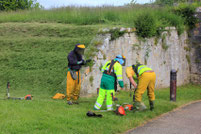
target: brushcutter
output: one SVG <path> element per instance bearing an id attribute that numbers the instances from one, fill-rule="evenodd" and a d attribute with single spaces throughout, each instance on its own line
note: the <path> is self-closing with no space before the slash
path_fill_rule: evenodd
<path id="1" fill-rule="evenodd" d="M 10 82 L 7 82 L 7 87 L 6 94 L 7 98 L 5 99 L 18 100 L 25 100 L 23 99 L 28 100 L 32 100 L 32 98 L 32 97 L 34 97 L 29 94 L 24 97 L 10 97 L 10 92 L 9 94 L 10 88 Z"/>

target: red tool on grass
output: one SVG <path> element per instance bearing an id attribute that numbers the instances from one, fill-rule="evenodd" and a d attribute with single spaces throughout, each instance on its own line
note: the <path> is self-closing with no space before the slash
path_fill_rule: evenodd
<path id="1" fill-rule="evenodd" d="M 7 89 L 6 93 L 7 99 L 18 100 L 32 100 L 32 98 L 33 96 L 29 94 L 24 97 L 10 97 L 10 92 L 9 94 L 10 88 L 10 82 L 7 82 Z"/>

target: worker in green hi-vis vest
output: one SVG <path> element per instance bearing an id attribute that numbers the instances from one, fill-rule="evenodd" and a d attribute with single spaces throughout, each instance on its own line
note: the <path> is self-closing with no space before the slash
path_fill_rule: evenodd
<path id="1" fill-rule="evenodd" d="M 115 92 L 115 79 L 117 80 L 119 85 L 120 85 L 121 89 L 124 87 L 123 79 L 122 74 L 122 64 L 124 67 L 126 60 L 125 56 L 119 55 L 117 55 L 115 59 L 108 61 L 105 64 L 102 68 L 103 76 L 102 74 L 101 82 L 100 86 L 99 93 L 97 100 L 94 106 L 94 110 L 99 110 L 101 107 L 105 98 L 105 94 L 107 97 L 106 96 L 106 101 L 107 109 L 108 111 L 113 110 L 112 99 L 113 101 L 113 96 Z"/>

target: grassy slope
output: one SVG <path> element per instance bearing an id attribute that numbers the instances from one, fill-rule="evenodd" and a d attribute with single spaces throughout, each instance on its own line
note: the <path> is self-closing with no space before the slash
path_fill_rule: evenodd
<path id="1" fill-rule="evenodd" d="M 10 81 L 11 85 L 11 91 L 16 92 L 23 91 L 23 95 L 39 91 L 41 93 L 42 91 L 46 92 L 63 88 L 60 83 L 65 79 L 67 62 L 66 57 L 69 52 L 73 49 L 75 44 L 79 43 L 83 43 L 88 45 L 98 30 L 101 26 L 100 25 L 80 26 L 62 24 L 50 23 L 45 24 L 37 23 L 1 23 L 0 26 L 0 89 L 0 93 L 5 91 L 7 81 Z"/>
<path id="2" fill-rule="evenodd" d="M 104 117 L 100 119 L 98 118 L 89 118 L 86 116 L 86 112 L 91 109 L 92 109 L 95 102 L 96 97 L 86 98 L 81 98 L 81 104 L 79 105 L 68 106 L 65 100 L 53 100 L 46 95 L 48 94 L 39 94 L 31 101 L 26 101 L 0 100 L 0 127 L 1 133 L 30 133 L 35 134 L 39 133 L 44 134 L 55 133 L 67 133 L 69 134 L 74 133 L 87 134 L 85 133 L 92 134 L 96 133 L 99 134 L 104 134 L 125 132 L 127 130 L 137 126 L 145 122 L 148 120 L 173 109 L 181 105 L 191 101 L 201 99 L 201 86 L 190 85 L 186 85 L 178 88 L 177 93 L 177 102 L 169 102 L 169 89 L 159 90 L 156 91 L 156 95 L 155 108 L 154 112 L 148 111 L 142 112 L 140 113 L 126 112 L 127 116 L 116 116 L 113 112 L 107 113 L 102 113 Z M 117 96 L 121 102 L 118 103 L 128 102 L 132 102 L 128 92 L 121 92 Z M 143 99 L 146 105 L 148 106 L 148 100 L 145 92 Z"/>

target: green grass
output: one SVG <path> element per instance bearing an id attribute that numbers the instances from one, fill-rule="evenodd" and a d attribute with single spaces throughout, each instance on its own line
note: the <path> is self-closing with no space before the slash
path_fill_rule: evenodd
<path id="1" fill-rule="evenodd" d="M 55 23 L 72 24 L 81 25 L 86 25 L 103 24 L 119 26 L 120 25 L 124 27 L 136 27 L 136 23 L 135 23 L 137 19 L 142 18 L 141 15 L 146 14 L 149 16 L 153 16 L 154 26 L 155 27 L 150 26 L 150 30 L 154 31 L 154 33 L 160 34 L 164 29 L 165 27 L 172 26 L 176 27 L 179 35 L 183 33 L 184 29 L 188 24 L 184 21 L 188 21 L 181 15 L 177 14 L 173 12 L 175 7 L 161 7 L 154 5 L 136 5 L 128 6 L 130 5 L 120 7 L 109 6 L 97 7 L 71 7 L 59 8 L 48 10 L 34 10 L 16 11 L 4 12 L 0 12 L 0 23 L 13 22 L 24 22 Z M 200 3 L 197 3 L 192 6 L 190 5 L 185 5 L 193 8 L 193 9 L 201 5 Z M 61 34 L 55 34 L 58 36 L 64 36 Z M 51 36 L 56 36 L 53 32 Z M 156 34 L 152 35 L 153 36 Z"/>
<path id="2" fill-rule="evenodd" d="M 99 28 L 103 27 L 99 25 L 82 26 L 78 26 L 62 24 L 48 23 L 50 24 L 30 23 L 2 23 L 0 26 L 0 88 L 0 92 L 3 90 L 7 82 L 10 81 L 12 88 L 17 91 L 25 91 L 33 92 L 42 91 L 50 93 L 50 92 L 58 90 L 65 89 L 65 85 L 60 84 L 65 80 L 67 68 L 67 55 L 70 51 L 74 49 L 75 44 L 79 43 L 83 43 L 87 46 L 95 36 Z"/>
<path id="3" fill-rule="evenodd" d="M 177 102 L 169 102 L 169 89 L 156 90 L 155 95 L 156 93 L 155 109 L 153 112 L 149 111 L 133 113 L 134 112 L 128 111 L 126 112 L 127 116 L 117 116 L 112 112 L 102 113 L 104 118 L 88 118 L 85 113 L 92 108 L 96 100 L 96 96 L 88 98 L 80 98 L 80 105 L 76 105 L 70 106 L 66 104 L 66 100 L 52 100 L 48 94 L 42 91 L 40 94 L 34 94 L 34 100 L 30 101 L 20 100 L 0 100 L 0 129 L 2 134 L 15 133 L 31 133 L 35 134 L 39 133 L 43 134 L 54 133 L 79 133 L 84 134 L 86 133 L 91 134 L 95 133 L 100 134 L 120 133 L 124 132 L 129 129 L 133 128 L 145 122 L 150 119 L 167 112 L 177 107 L 192 101 L 201 99 L 201 86 L 191 85 L 185 85 L 177 88 Z M 129 96 L 129 92 L 122 91 L 117 95 L 120 104 L 124 102 L 131 102 L 132 99 Z M 148 107 L 148 99 L 145 92 L 143 96 L 143 100 Z M 19 96 L 24 94 L 13 90 L 11 95 Z M 1 99 L 3 96 L 1 93 Z M 105 105 L 102 107 L 105 108 Z"/>
<path id="4" fill-rule="evenodd" d="M 0 23 L 7 22 L 27 22 L 54 23 L 77 24 L 81 25 L 102 24 L 110 24 L 112 23 L 117 25 L 120 24 L 127 26 L 134 27 L 134 22 L 139 15 L 141 14 L 148 13 L 152 13 L 154 17 L 155 15 L 155 20 L 159 22 L 165 23 L 165 25 L 170 26 L 172 25 L 177 26 L 177 22 L 180 21 L 180 17 L 176 15 L 174 15 L 174 16 L 178 17 L 178 21 L 177 19 L 168 17 L 169 16 L 173 16 L 172 12 L 166 8 L 165 7 L 161 8 L 153 6 L 154 7 L 148 6 L 143 6 L 137 5 L 135 6 L 113 7 L 98 7 L 94 8 L 90 7 L 69 7 L 56 9 L 48 10 L 35 10 L 12 12 L 0 12 Z M 183 25 L 185 24 L 181 23 L 179 24 Z M 162 20 L 160 19 L 163 18 Z"/>

